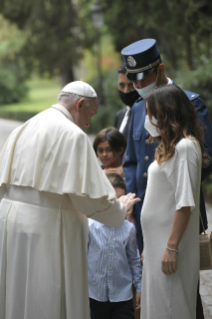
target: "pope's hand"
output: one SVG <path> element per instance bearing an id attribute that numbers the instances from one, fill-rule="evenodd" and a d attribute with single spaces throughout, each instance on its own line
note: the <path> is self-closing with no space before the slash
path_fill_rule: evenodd
<path id="1" fill-rule="evenodd" d="M 119 198 L 119 201 L 123 203 L 127 209 L 128 212 L 132 207 L 133 207 L 135 203 L 139 202 L 142 199 L 138 198 L 135 198 L 136 194 L 134 193 L 129 193 L 129 194 L 122 196 Z"/>

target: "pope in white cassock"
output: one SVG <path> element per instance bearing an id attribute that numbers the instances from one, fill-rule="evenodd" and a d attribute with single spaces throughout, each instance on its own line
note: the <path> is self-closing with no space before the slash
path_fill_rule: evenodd
<path id="1" fill-rule="evenodd" d="M 0 319 L 89 319 L 86 253 L 87 239 L 87 217 L 91 217 L 96 220 L 109 226 L 118 227 L 123 223 L 127 209 L 140 199 L 134 199 L 135 194 L 130 194 L 117 201 L 113 188 L 99 166 L 88 137 L 81 129 L 85 126 L 89 126 L 91 118 L 96 113 L 98 105 L 97 96 L 92 87 L 81 81 L 75 81 L 64 87 L 59 96 L 57 104 L 34 117 L 11 133 L 0 155 L 0 183 L 1 187 L 0 220 Z"/>

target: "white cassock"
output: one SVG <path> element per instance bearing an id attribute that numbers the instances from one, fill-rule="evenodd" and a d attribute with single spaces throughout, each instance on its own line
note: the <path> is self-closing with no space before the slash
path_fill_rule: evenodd
<path id="1" fill-rule="evenodd" d="M 114 190 L 109 181 L 99 166 L 94 151 L 86 134 L 73 123 L 73 118 L 67 110 L 60 105 L 56 104 L 49 109 L 39 114 L 12 132 L 3 149 L 0 156 L 0 181 L 2 196 L 0 207 L 0 319 L 89 319 L 86 252 L 87 254 L 87 216 L 109 226 L 118 227 L 123 223 L 127 209 L 116 198 Z"/>

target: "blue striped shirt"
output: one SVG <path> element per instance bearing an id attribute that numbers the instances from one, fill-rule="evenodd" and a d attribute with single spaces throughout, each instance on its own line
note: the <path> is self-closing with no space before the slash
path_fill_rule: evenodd
<path id="1" fill-rule="evenodd" d="M 142 270 L 140 261 L 140 257 L 137 250 L 136 233 L 134 225 L 126 220 L 119 228 L 115 228 L 107 226 L 95 221 L 89 226 L 88 253 L 87 257 L 88 263 L 88 273 L 89 295 L 90 298 L 100 301 L 105 301 L 118 302 L 132 299 L 132 281 L 134 284 L 137 292 L 141 292 L 141 284 Z"/>

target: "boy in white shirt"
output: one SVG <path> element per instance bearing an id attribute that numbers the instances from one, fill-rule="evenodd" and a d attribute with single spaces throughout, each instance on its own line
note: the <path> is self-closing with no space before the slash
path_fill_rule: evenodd
<path id="1" fill-rule="evenodd" d="M 88 260 L 88 276 L 91 319 L 134 319 L 134 311 L 132 299 L 132 282 L 136 289 L 136 309 L 140 309 L 141 281 L 142 271 L 139 254 L 137 250 L 136 231 L 133 224 L 125 220 L 121 227 L 116 228 L 106 226 L 96 221 L 89 225 Z M 108 177 L 116 192 L 117 198 L 126 194 L 126 188 L 125 183 L 122 177 L 116 174 L 109 174 Z"/>

